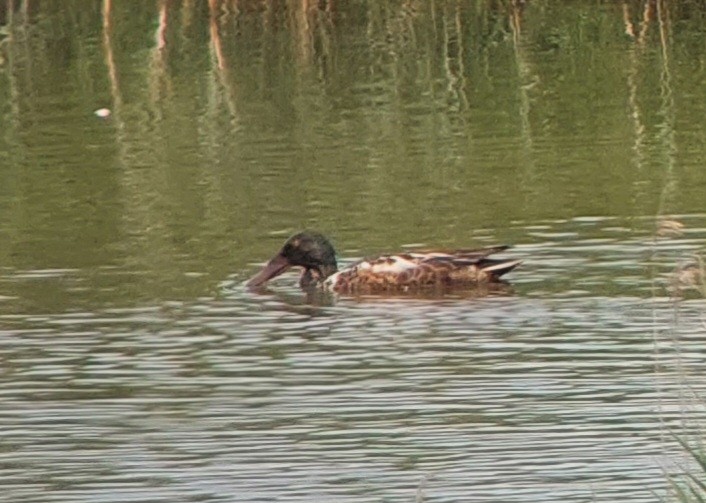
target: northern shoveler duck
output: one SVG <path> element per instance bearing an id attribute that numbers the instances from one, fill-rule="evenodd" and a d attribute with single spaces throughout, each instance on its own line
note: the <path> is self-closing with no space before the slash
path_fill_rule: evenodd
<path id="1" fill-rule="evenodd" d="M 469 287 L 500 282 L 499 278 L 519 265 L 519 260 L 491 259 L 487 257 L 510 247 L 496 246 L 472 250 L 437 251 L 427 252 L 406 252 L 365 259 L 338 271 L 334 248 L 326 237 L 316 232 L 306 231 L 294 235 L 287 240 L 280 251 L 254 276 L 247 283 L 248 288 L 257 288 L 295 265 L 304 268 L 299 282 L 302 289 L 317 286 L 329 291 L 353 294 L 399 293 Z"/>

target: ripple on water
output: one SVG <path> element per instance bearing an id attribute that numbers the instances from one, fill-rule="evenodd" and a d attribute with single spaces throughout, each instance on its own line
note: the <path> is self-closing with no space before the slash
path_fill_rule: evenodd
<path id="1" fill-rule="evenodd" d="M 613 501 L 650 502 L 665 485 L 662 467 L 685 459 L 671 432 L 695 428 L 703 417 L 701 403 L 692 396 L 704 393 L 703 300 L 670 301 L 644 267 L 644 240 L 628 237 L 604 238 L 621 234 L 610 220 L 587 220 L 580 225 L 608 225 L 590 239 L 562 241 L 561 224 L 547 225 L 540 245 L 519 246 L 515 253 L 533 258 L 516 275 L 515 294 L 483 298 L 409 299 L 342 299 L 331 305 L 308 305 L 288 275 L 263 296 L 247 293 L 239 286 L 227 285 L 218 298 L 143 307 L 57 314 L 1 317 L 0 425 L 5 445 L 0 472 L 6 494 L 18 501 L 64 500 L 179 501 L 205 500 L 241 501 L 411 501 L 418 494 L 435 501 Z M 665 270 L 682 251 L 664 250 L 649 259 Z"/>

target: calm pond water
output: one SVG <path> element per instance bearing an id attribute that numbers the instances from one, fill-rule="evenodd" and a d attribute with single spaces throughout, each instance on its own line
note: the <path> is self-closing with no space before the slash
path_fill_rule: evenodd
<path id="1" fill-rule="evenodd" d="M 674 435 L 698 432 L 704 423 L 706 308 L 695 267 L 706 245 L 706 55 L 703 45 L 706 11 L 698 2 L 426 1 L 39 2 L 25 1 L 0 4 L 0 498 L 15 502 L 176 502 L 232 501 L 373 502 L 654 502 L 669 489 L 667 474 L 694 468 Z M 511 276 L 512 290 L 496 295 L 457 295 L 444 298 L 344 298 L 313 301 L 298 291 L 296 274 L 282 276 L 262 293 L 247 292 L 242 282 L 276 251 L 288 234 L 313 227 L 331 236 L 342 262 L 409 246 L 467 247 L 507 242 L 516 246 L 506 254 L 525 261 Z"/>

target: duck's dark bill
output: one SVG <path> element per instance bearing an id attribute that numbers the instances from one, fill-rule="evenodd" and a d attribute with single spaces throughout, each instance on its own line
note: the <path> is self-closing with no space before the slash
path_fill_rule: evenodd
<path id="1" fill-rule="evenodd" d="M 285 272 L 291 265 L 285 257 L 281 255 L 277 255 L 268 262 L 261 271 L 254 276 L 247 282 L 246 286 L 251 288 L 260 286 L 269 280 Z"/>

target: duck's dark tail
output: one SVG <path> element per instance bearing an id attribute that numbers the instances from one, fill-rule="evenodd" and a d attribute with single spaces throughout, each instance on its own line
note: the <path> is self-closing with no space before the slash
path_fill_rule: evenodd
<path id="1" fill-rule="evenodd" d="M 496 280 L 505 274 L 511 271 L 519 265 L 521 264 L 521 260 L 503 260 L 483 259 L 478 265 L 481 271 L 489 275 L 490 280 Z"/>

